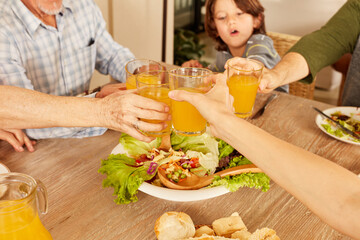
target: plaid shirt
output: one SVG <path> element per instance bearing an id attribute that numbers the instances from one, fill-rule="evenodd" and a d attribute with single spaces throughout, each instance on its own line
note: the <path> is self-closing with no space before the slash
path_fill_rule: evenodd
<path id="1" fill-rule="evenodd" d="M 0 0 L 0 85 L 11 85 L 31 89 L 53 95 L 74 96 L 88 90 L 91 77 L 95 69 L 104 74 L 109 74 L 115 79 L 122 82 L 126 81 L 124 67 L 126 62 L 134 58 L 130 50 L 117 44 L 106 30 L 106 24 L 99 9 L 93 0 L 63 0 L 63 7 L 60 13 L 56 15 L 57 29 L 44 24 L 30 12 L 20 0 Z M 26 129 L 28 136 L 36 139 L 62 137 L 84 137 L 104 134 L 106 128 L 45 128 L 43 129 Z"/>

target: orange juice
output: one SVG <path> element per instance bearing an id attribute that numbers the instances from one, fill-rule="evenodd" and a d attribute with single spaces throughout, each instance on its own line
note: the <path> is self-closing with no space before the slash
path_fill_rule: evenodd
<path id="1" fill-rule="evenodd" d="M 167 104 L 169 106 L 171 106 L 170 98 L 168 97 L 169 89 L 165 87 L 154 87 L 150 87 L 140 88 L 139 91 L 139 95 L 148 98 Z M 171 121 L 166 121 L 167 125 L 168 125 L 166 129 L 164 129 L 160 132 L 146 132 L 146 135 L 154 137 L 159 137 L 170 133 L 171 131 Z M 156 120 L 147 120 L 141 119 L 144 121 L 151 123 L 159 123 L 162 121 Z M 156 79 L 154 77 L 151 81 L 151 78 L 149 78 L 149 82 Z"/>
<path id="2" fill-rule="evenodd" d="M 39 218 L 37 211 L 32 208 L 31 206 L 24 202 L 16 204 L 15 205 L 16 201 L 3 201 L 0 203 L 0 207 L 2 210 L 0 214 L 0 239 L 13 240 L 53 240 L 50 234 L 45 228 L 42 224 Z"/>
<path id="3" fill-rule="evenodd" d="M 136 89 L 136 75 L 131 75 L 127 78 L 126 83 L 126 89 Z"/>
<path id="4" fill-rule="evenodd" d="M 193 136 L 195 135 L 199 135 L 205 132 L 206 128 L 206 121 L 195 107 L 189 103 L 184 101 L 183 102 L 171 100 L 172 108 L 172 119 L 175 131 L 180 134 L 185 135 L 189 135 Z M 190 88 L 178 88 L 178 90 L 185 90 L 191 92 L 202 92 L 198 89 Z"/>
<path id="5" fill-rule="evenodd" d="M 258 78 L 252 76 L 236 75 L 232 75 L 228 80 L 228 85 L 230 94 L 234 97 L 234 103 L 233 105 L 235 109 L 235 113 L 240 117 L 244 118 L 250 116 L 252 113 L 253 107 L 256 97 L 257 90 L 258 88 L 259 82 Z"/>

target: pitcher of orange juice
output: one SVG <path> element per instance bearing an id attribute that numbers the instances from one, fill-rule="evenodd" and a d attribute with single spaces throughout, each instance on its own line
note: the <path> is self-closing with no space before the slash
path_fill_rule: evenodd
<path id="1" fill-rule="evenodd" d="M 47 203 L 47 194 L 45 186 L 38 179 L 37 181 L 28 175 L 19 173 L 8 173 L 4 174 L 0 174 L 0 239 L 13 240 L 53 240 L 50 234 L 42 224 L 39 218 L 38 209 L 44 215 L 47 211 L 48 206 Z"/>

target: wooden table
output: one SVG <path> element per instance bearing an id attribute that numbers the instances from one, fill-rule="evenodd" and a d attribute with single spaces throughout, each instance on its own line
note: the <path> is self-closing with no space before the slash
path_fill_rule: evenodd
<path id="1" fill-rule="evenodd" d="M 88 240 L 92 239 L 113 240 L 155 239 L 153 228 L 156 219 L 166 211 L 182 211 L 188 213 L 192 218 L 195 224 L 211 224 L 213 220 L 228 216 L 235 211 L 239 212 L 249 230 L 253 233 L 257 228 L 268 227 L 276 230 L 281 239 L 285 240 L 302 239 L 348 239 L 325 224 L 302 204 L 272 181 L 269 192 L 264 193 L 259 190 L 246 188 L 211 199 L 202 201 L 181 203 L 162 200 L 140 192 L 138 193 L 139 202 L 127 205 L 118 205 L 114 203 L 113 189 L 109 188 L 103 189 L 101 185 L 105 176 L 97 172 L 100 166 L 100 159 L 105 159 L 118 142 L 121 133 L 108 130 L 103 136 L 80 139 L 51 139 L 38 141 L 35 152 L 16 153 L 9 144 L 3 141 L 0 142 L 0 154 L 2 162 L 9 167 L 11 171 L 25 173 L 42 180 L 47 187 L 49 196 L 49 213 L 41 217 L 44 224 L 56 240 Z M 321 109 L 325 109 L 333 106 L 284 94 L 280 94 L 269 106 L 262 117 L 251 121 L 257 126 L 282 139 L 333 161 L 355 173 L 360 174 L 360 147 L 338 141 L 324 134 L 315 124 L 316 111 L 312 111 L 311 106 L 315 106 Z M 263 105 L 268 95 L 258 95 L 256 109 Z"/>

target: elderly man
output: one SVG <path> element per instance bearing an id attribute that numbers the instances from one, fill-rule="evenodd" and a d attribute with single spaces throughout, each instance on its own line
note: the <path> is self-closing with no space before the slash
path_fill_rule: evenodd
<path id="1" fill-rule="evenodd" d="M 0 0 L 0 84 L 16 86 L 54 95 L 65 96 L 75 96 L 88 91 L 90 79 L 95 69 L 104 74 L 109 74 L 118 81 L 124 82 L 125 78 L 124 65 L 134 57 L 130 50 L 121 46 L 114 41 L 106 30 L 104 20 L 99 9 L 92 0 Z M 27 136 L 35 139 L 59 137 L 86 137 L 104 134 L 106 128 L 45 128 L 41 129 L 26 129 Z M 106 94 L 100 92 L 99 96 L 104 96 L 123 87 L 122 83 L 105 89 Z M 89 96 L 94 97 L 96 93 Z"/>

